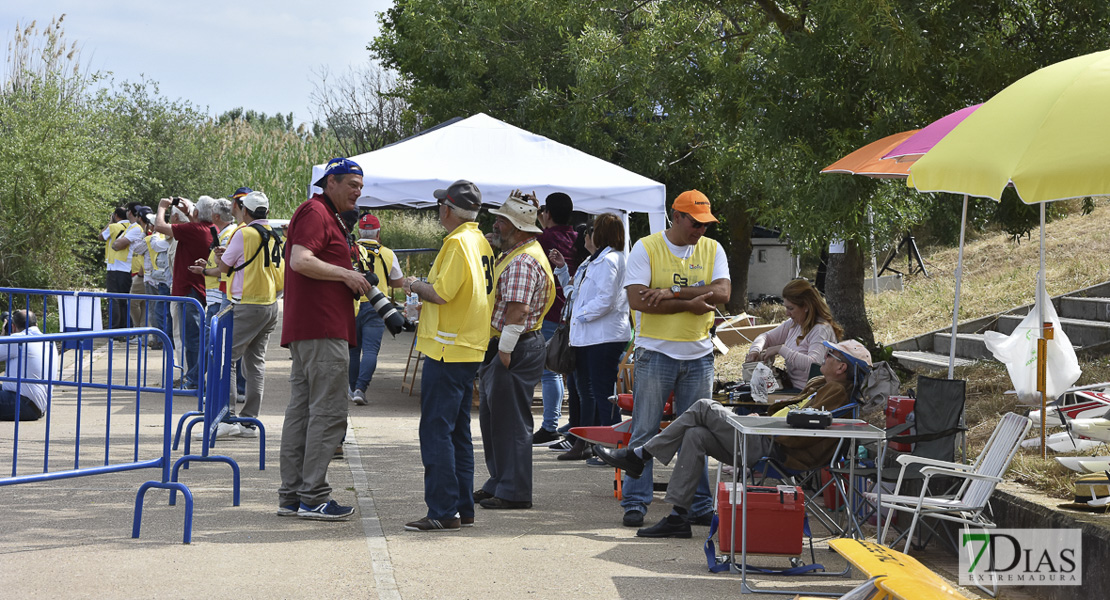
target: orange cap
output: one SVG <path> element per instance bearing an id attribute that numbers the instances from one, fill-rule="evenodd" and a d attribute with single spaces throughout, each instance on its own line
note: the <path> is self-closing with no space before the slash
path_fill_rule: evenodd
<path id="1" fill-rule="evenodd" d="M 709 199 L 701 192 L 697 190 L 689 190 L 679 195 L 675 200 L 672 206 L 674 210 L 685 213 L 701 223 L 718 222 L 711 212 Z"/>

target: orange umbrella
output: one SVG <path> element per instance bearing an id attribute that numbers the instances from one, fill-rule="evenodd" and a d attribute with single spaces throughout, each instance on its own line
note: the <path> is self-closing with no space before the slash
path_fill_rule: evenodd
<path id="1" fill-rule="evenodd" d="M 821 174 L 838 173 L 860 175 L 875 178 L 897 178 L 904 179 L 908 177 L 909 169 L 913 162 L 899 162 L 894 159 L 882 159 L 884 155 L 890 152 L 919 131 L 915 129 L 888 136 L 856 150 L 822 170 Z"/>

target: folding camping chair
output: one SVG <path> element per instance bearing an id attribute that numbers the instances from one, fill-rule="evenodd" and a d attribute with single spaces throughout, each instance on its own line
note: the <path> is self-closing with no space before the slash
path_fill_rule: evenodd
<path id="1" fill-rule="evenodd" d="M 892 494 L 882 494 L 881 507 L 889 510 L 912 513 L 913 517 L 909 528 L 902 536 L 906 537 L 905 553 L 909 553 L 914 530 L 923 517 L 961 523 L 966 532 L 973 526 L 984 529 L 995 528 L 995 524 L 983 513 L 989 509 L 989 501 L 1032 424 L 1031 418 L 1007 412 L 999 423 L 976 461 L 970 465 L 928 459 L 904 454 L 897 459 L 903 468 Z M 929 496 L 929 480 L 937 475 L 961 479 L 962 483 L 952 496 Z M 918 463 L 925 482 L 916 496 L 903 494 L 903 474 Z M 884 544 L 892 519 L 888 518 L 879 540 Z M 868 492 L 865 496 L 872 502 L 876 502 L 876 495 Z M 985 591 L 994 595 L 989 589 L 976 585 Z"/>

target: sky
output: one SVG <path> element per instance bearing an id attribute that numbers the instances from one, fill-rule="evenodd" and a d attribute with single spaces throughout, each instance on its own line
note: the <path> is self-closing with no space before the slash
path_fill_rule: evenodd
<path id="1" fill-rule="evenodd" d="M 4 29 L 4 49 L 18 24 L 24 27 L 37 19 L 40 32 L 54 17 L 66 14 L 63 24 L 67 44 L 77 41 L 83 62 L 93 71 L 110 72 L 116 81 L 138 81 L 141 76 L 158 83 L 162 95 L 172 100 L 184 100 L 214 116 L 236 107 L 273 114 L 294 112 L 294 123 L 313 121 L 310 94 L 321 70 L 326 68 L 333 77 L 367 64 L 371 57 L 365 47 L 378 32 L 377 14 L 393 5 L 391 0 L 368 0 L 338 4 L 291 0 L 187 0 L 176 2 L 121 0 L 37 0 L 25 2 L 0 1 L 0 24 Z M 323 15 L 322 8 L 343 8 L 347 14 L 335 10 Z"/>

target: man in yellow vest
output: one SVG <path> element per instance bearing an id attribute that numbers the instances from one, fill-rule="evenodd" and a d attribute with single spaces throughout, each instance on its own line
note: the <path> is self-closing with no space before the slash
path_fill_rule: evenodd
<path id="1" fill-rule="evenodd" d="M 711 213 L 709 200 L 698 190 L 690 190 L 679 195 L 672 204 L 671 227 L 643 238 L 634 245 L 627 262 L 625 284 L 631 310 L 638 311 L 633 384 L 634 408 L 630 447 L 641 446 L 658 432 L 665 402 L 672 393 L 675 414 L 679 415 L 701 398 L 711 398 L 714 366 L 710 333 L 714 315 L 714 305 L 726 303 L 732 292 L 726 254 L 717 242 L 704 236 L 708 225 L 718 220 Z M 622 490 L 623 525 L 631 527 L 641 526 L 653 493 L 652 465 L 648 460 L 641 479 L 625 477 Z M 687 517 L 696 524 L 708 524 L 713 505 L 703 461 L 697 492 Z"/>
<path id="2" fill-rule="evenodd" d="M 421 383 L 421 415 L 419 429 L 421 455 L 424 468 L 424 498 L 428 509 L 425 517 L 405 524 L 406 531 L 454 531 L 474 524 L 474 460 L 470 420 L 473 381 L 489 344 L 490 296 L 493 290 L 493 252 L 475 222 L 482 202 L 481 193 L 477 186 L 467 180 L 458 180 L 445 189 L 436 190 L 440 223 L 448 232 L 425 282 L 411 276 L 406 278 L 402 286 L 406 294 L 417 294 L 423 302 L 417 333 L 416 349 L 425 355 Z"/>
<path id="3" fill-rule="evenodd" d="M 367 297 L 362 296 L 356 317 L 356 346 L 350 348 L 349 383 L 352 401 L 359 406 L 369 404 L 366 391 L 376 369 L 377 360 L 385 328 L 385 323 Z M 395 253 L 380 243 L 381 222 L 375 215 L 367 213 L 358 220 L 359 238 L 356 242 L 358 268 L 363 273 L 375 273 L 383 284 L 387 282 L 390 287 L 401 287 L 404 277 Z"/>
<path id="4" fill-rule="evenodd" d="M 502 251 L 494 270 L 495 299 L 491 321 L 491 340 L 482 366 L 479 371 L 479 417 L 489 478 L 474 496 L 482 507 L 488 509 L 526 509 L 532 506 L 532 435 L 534 423 L 531 408 L 533 393 L 544 371 L 545 341 L 541 331 L 543 317 L 555 300 L 555 283 L 546 254 L 536 238 L 541 231 L 536 222 L 538 203 L 534 196 L 513 192 L 499 209 L 489 211 L 498 217 L 493 226 L 493 241 Z"/>
<path id="5" fill-rule="evenodd" d="M 110 223 L 101 233 L 101 238 L 105 241 L 106 289 L 107 293 L 128 294 L 131 286 L 131 241 L 128 237 L 132 223 L 129 221 L 127 209 L 119 206 L 112 214 Z M 124 328 L 128 326 L 127 303 L 125 299 L 110 299 L 107 328 Z"/>
<path id="6" fill-rule="evenodd" d="M 225 291 L 233 306 L 234 323 L 232 341 L 231 360 L 233 364 L 241 359 L 246 382 L 246 400 L 238 416 L 245 418 L 257 418 L 264 389 L 266 351 L 269 338 L 276 327 L 278 319 L 277 294 L 282 290 L 284 282 L 281 241 L 268 223 L 269 200 L 262 191 L 253 191 L 234 201 L 232 209 L 234 217 L 243 223 L 233 234 L 219 261 L 221 274 L 234 273 Z M 217 435 L 228 435 L 253 438 L 258 436 L 257 428 L 250 422 L 233 423 L 225 422 L 219 425 Z M 228 416 L 235 417 L 234 402 Z"/>
<path id="7" fill-rule="evenodd" d="M 142 255 L 145 290 L 146 295 L 155 295 L 170 296 L 171 270 L 170 243 L 162 233 L 154 232 L 146 236 L 143 243 L 135 251 Z M 170 304 L 166 302 L 152 301 L 149 308 L 151 325 L 163 331 L 171 341 L 171 348 L 173 339 L 173 327 L 170 312 Z M 162 342 L 152 335 L 148 347 L 152 350 L 162 349 Z M 153 212 L 148 212 L 144 218 L 152 229 L 154 218 Z"/>
<path id="8" fill-rule="evenodd" d="M 127 215 L 131 224 L 124 236 L 128 238 L 130 242 L 129 249 L 131 253 L 131 261 L 129 294 L 144 295 L 146 291 L 144 275 L 144 262 L 142 251 L 149 226 L 147 216 L 152 215 L 152 211 L 147 207 L 135 201 L 127 204 Z M 150 325 L 147 319 L 146 302 L 142 300 L 131 300 L 129 310 L 132 327 L 142 327 Z M 138 229 L 138 236 L 132 231 Z"/>

